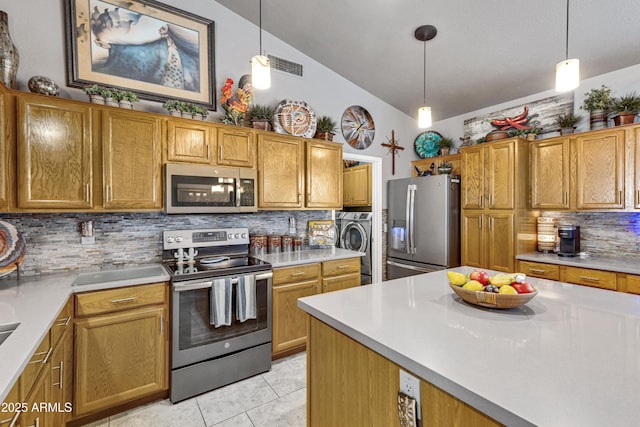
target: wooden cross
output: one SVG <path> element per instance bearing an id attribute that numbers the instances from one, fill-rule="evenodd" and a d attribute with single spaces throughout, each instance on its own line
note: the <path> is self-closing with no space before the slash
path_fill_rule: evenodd
<path id="1" fill-rule="evenodd" d="M 385 147 L 389 148 L 389 150 L 392 154 L 392 175 L 395 175 L 395 159 L 396 151 L 400 150 L 404 150 L 404 147 L 402 147 L 398 145 L 396 140 L 395 139 L 394 130 L 392 130 L 392 132 L 391 139 L 386 143 L 382 143 L 381 145 Z"/>

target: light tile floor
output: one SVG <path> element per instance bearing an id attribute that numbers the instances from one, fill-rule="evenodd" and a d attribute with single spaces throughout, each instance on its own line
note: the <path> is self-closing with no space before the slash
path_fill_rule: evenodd
<path id="1" fill-rule="evenodd" d="M 178 427 L 302 427 L 306 426 L 306 353 L 301 353 L 274 362 L 270 371 L 175 404 L 167 400 L 152 403 L 87 425 L 91 427 Z"/>

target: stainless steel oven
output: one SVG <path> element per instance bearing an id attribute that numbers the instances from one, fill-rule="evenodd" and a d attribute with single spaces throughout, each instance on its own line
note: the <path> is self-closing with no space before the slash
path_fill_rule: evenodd
<path id="1" fill-rule="evenodd" d="M 165 210 L 168 214 L 257 212 L 257 173 L 255 169 L 217 166 L 167 163 L 165 167 Z"/>
<path id="2" fill-rule="evenodd" d="M 208 230 L 174 231 L 164 233 L 164 264 L 172 278 L 172 350 L 170 399 L 173 403 L 193 396 L 269 370 L 271 366 L 271 325 L 272 313 L 271 292 L 272 278 L 271 265 L 248 255 L 248 229 L 214 229 Z M 218 292 L 216 285 L 226 286 L 225 303 L 222 308 L 227 317 L 225 322 L 215 323 L 213 314 L 216 309 L 214 293 Z M 248 300 L 252 309 L 250 314 L 242 313 L 239 306 L 245 307 Z M 244 294 L 247 289 L 251 289 L 251 295 Z M 248 288 L 243 287 L 248 283 L 252 285 Z"/>

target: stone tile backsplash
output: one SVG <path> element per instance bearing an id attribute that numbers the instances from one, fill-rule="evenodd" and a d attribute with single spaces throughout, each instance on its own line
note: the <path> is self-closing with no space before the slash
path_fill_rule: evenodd
<path id="1" fill-rule="evenodd" d="M 283 234 L 288 233 L 288 218 L 295 217 L 297 226 L 297 234 L 306 234 L 308 230 L 308 221 L 318 219 L 331 219 L 331 211 L 264 211 L 252 214 L 213 215 L 168 215 L 161 213 L 106 213 L 32 214 L 0 214 L 0 219 L 15 225 L 25 238 L 27 245 L 27 254 L 20 268 L 21 274 L 27 276 L 76 270 L 99 269 L 136 266 L 136 265 L 160 262 L 162 253 L 162 231 L 169 229 L 180 229 L 248 227 L 250 233 Z M 81 245 L 80 222 L 93 221 L 96 243 L 92 245 Z M 15 272 L 8 277 L 15 277 Z"/>

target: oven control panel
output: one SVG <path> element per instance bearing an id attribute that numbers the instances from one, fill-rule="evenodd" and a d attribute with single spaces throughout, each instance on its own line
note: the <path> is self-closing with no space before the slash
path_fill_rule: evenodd
<path id="1" fill-rule="evenodd" d="M 248 228 L 230 228 L 228 229 L 208 229 L 186 230 L 172 230 L 163 232 L 163 246 L 164 250 L 184 248 L 189 248 L 236 245 L 249 245 L 249 235 Z"/>

